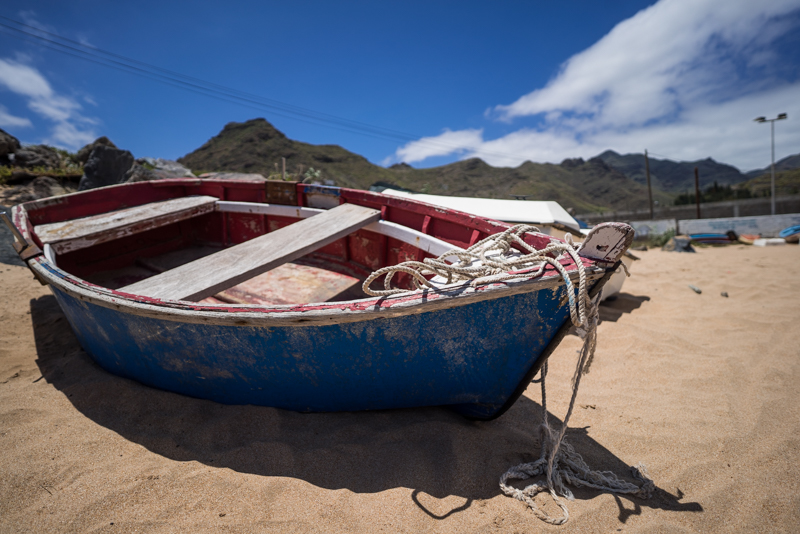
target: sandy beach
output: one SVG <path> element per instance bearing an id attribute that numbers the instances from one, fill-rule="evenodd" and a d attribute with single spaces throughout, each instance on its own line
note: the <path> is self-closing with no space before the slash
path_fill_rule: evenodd
<path id="1" fill-rule="evenodd" d="M 629 476 L 629 466 L 644 462 L 658 489 L 649 501 L 578 489 L 565 527 L 542 524 L 524 504 L 500 494 L 498 479 L 508 467 L 537 457 L 541 394 L 535 383 L 503 417 L 491 422 L 470 422 L 443 408 L 331 414 L 300 414 L 271 408 L 223 405 L 156 390 L 102 371 L 82 350 L 50 292 L 5 253 L 0 264 L 0 532 L 789 532 L 797 532 L 800 521 L 800 356 L 795 329 L 800 313 L 799 246 L 758 248 L 739 245 L 722 248 L 700 248 L 696 254 L 642 251 L 620 296 L 602 307 L 597 354 L 582 384 L 567 439 L 593 467 Z M 551 357 L 547 406 L 559 421 L 565 412 L 579 338 L 571 334 Z M 545 496 L 538 497 L 547 511 L 558 513 Z"/>

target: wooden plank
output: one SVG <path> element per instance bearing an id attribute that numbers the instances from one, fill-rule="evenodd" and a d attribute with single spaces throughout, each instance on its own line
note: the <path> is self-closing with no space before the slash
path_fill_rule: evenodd
<path id="1" fill-rule="evenodd" d="M 34 231 L 43 243 L 48 243 L 57 254 L 77 250 L 155 228 L 168 225 L 182 220 L 213 212 L 216 207 L 217 198 L 209 196 L 192 196 L 151 203 L 83 218 L 36 226 Z"/>
<path id="2" fill-rule="evenodd" d="M 461 250 L 460 248 L 447 242 L 399 224 L 383 220 L 364 226 L 363 229 L 393 238 L 416 247 L 435 256 L 438 256 L 450 250 Z M 325 212 L 325 210 L 314 208 L 245 202 L 229 201 L 217 201 L 217 210 L 224 213 L 245 213 L 250 214 L 273 215 L 286 217 L 305 218 L 318 215 Z"/>
<path id="3" fill-rule="evenodd" d="M 229 288 L 285 263 L 289 262 L 335 241 L 379 219 L 380 211 L 351 204 L 345 204 L 259 237 L 213 254 L 120 289 L 122 292 L 164 299 L 197 301 Z"/>

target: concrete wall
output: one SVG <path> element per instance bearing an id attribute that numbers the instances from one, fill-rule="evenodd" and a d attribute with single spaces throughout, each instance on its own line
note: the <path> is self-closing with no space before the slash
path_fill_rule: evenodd
<path id="1" fill-rule="evenodd" d="M 771 211 L 771 198 L 757 198 L 732 201 L 709 203 L 701 203 L 700 219 L 713 218 L 750 217 L 770 215 Z M 640 210 L 580 214 L 575 217 L 591 224 L 607 221 L 621 221 L 625 222 L 650 220 L 650 214 L 649 209 L 638 209 Z M 696 205 L 683 205 L 681 206 L 673 206 L 655 207 L 653 220 L 677 219 L 681 220 L 696 219 Z M 776 196 L 776 214 L 793 214 L 800 213 L 800 195 Z"/>
<path id="2" fill-rule="evenodd" d="M 644 221 L 630 221 L 631 226 L 636 230 L 636 239 L 646 239 L 652 235 L 662 234 L 670 230 L 674 231 L 678 234 L 713 233 L 725 233 L 732 230 L 738 234 L 760 235 L 764 237 L 777 237 L 781 230 L 791 226 L 800 225 L 800 213 L 769 216 L 744 217 L 732 218 L 697 219 L 668 219 Z"/>
<path id="3" fill-rule="evenodd" d="M 631 221 L 630 224 L 636 232 L 635 239 L 646 239 L 652 235 L 656 235 L 665 233 L 670 230 L 676 230 L 678 226 L 678 221 L 675 219 L 663 219 L 661 220 L 639 221 Z"/>
<path id="4" fill-rule="evenodd" d="M 732 230 L 738 234 L 759 234 L 763 237 L 777 237 L 781 230 L 791 226 L 800 225 L 800 213 L 769 216 L 765 216 L 730 218 L 678 220 L 678 231 L 682 234 L 707 233 L 723 233 Z"/>

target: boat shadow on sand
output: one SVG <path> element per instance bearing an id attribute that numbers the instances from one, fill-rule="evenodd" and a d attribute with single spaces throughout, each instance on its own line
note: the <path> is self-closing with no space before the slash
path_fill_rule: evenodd
<path id="1" fill-rule="evenodd" d="M 397 487 L 414 488 L 411 499 L 427 514 L 439 520 L 468 508 L 475 502 L 499 495 L 498 478 L 509 466 L 534 460 L 539 451 L 534 432 L 540 417 L 540 405 L 523 396 L 503 417 L 491 422 L 471 422 L 444 408 L 404 409 L 357 413 L 303 414 L 273 408 L 225 405 L 158 390 L 105 372 L 81 349 L 54 297 L 50 295 L 31 300 L 30 305 L 38 359 L 37 363 L 44 379 L 64 394 L 78 411 L 98 424 L 159 455 L 177 461 L 196 461 L 209 466 L 264 476 L 293 477 L 325 489 L 348 489 L 357 493 L 374 493 Z M 630 466 L 590 437 L 586 429 L 569 429 L 567 438 L 593 467 L 628 475 Z M 620 522 L 640 513 L 643 507 L 680 511 L 703 511 L 699 503 L 681 503 L 680 497 L 658 488 L 651 500 L 617 497 Z M 444 513 L 435 513 L 424 503 L 450 496 L 459 496 L 464 502 Z M 577 499 L 591 499 L 600 494 L 595 491 L 577 490 Z"/>
<path id="2" fill-rule="evenodd" d="M 643 303 L 651 300 L 650 296 L 637 296 L 622 292 L 602 302 L 599 309 L 599 318 L 600 322 L 606 321 L 615 322 L 620 319 L 623 315 L 628 314 L 641 307 Z"/>

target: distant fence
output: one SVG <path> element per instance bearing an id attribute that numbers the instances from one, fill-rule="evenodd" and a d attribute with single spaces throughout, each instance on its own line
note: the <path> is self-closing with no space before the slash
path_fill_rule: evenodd
<path id="1" fill-rule="evenodd" d="M 791 226 L 800 225 L 800 213 L 782 215 L 730 218 L 683 220 L 678 221 L 678 231 L 682 234 L 705 233 L 723 233 L 732 230 L 738 234 L 759 234 L 764 237 L 777 237 L 781 230 Z"/>
<path id="2" fill-rule="evenodd" d="M 636 230 L 636 239 L 647 239 L 650 235 L 662 234 L 672 230 L 679 234 L 712 233 L 725 233 L 731 230 L 739 234 L 759 234 L 763 237 L 777 237 L 780 231 L 791 226 L 800 225 L 800 213 L 769 216 L 741 217 L 706 219 L 668 219 L 644 221 L 630 221 L 631 226 Z"/>
<path id="3" fill-rule="evenodd" d="M 771 198 L 760 198 L 700 204 L 701 219 L 712 218 L 751 217 L 771 215 Z M 576 215 L 577 218 L 592 224 L 607 221 L 621 221 L 626 222 L 650 220 L 650 212 L 648 208 L 634 210 L 618 211 L 610 211 L 599 213 L 589 213 Z M 653 220 L 687 220 L 696 218 L 696 205 L 668 206 L 661 206 L 655 207 Z M 776 196 L 776 214 L 795 214 L 800 213 L 800 195 Z"/>

